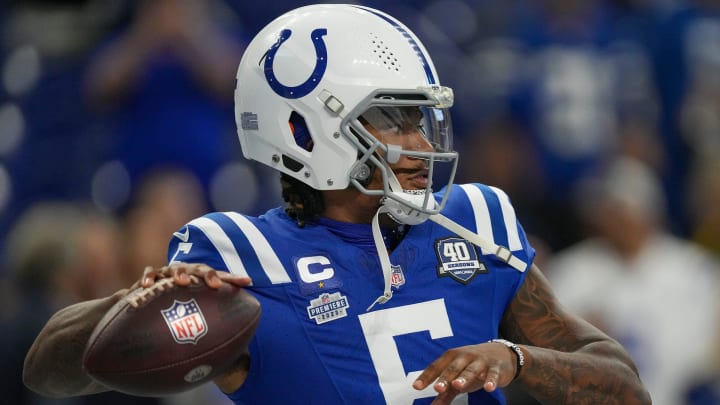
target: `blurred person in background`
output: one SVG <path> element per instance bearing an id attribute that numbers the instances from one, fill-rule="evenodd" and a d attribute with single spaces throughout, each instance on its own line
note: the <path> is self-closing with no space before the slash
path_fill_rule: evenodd
<path id="1" fill-rule="evenodd" d="M 104 215 L 83 204 L 61 201 L 42 201 L 28 208 L 16 222 L 8 236 L 5 288 L 2 301 L 0 345 L 3 361 L 3 373 L 0 379 L 0 391 L 3 395 L 3 403 L 18 405 L 56 404 L 71 405 L 158 404 L 156 399 L 131 397 L 117 393 L 107 393 L 61 401 L 42 398 L 25 388 L 21 380 L 24 354 L 28 350 L 36 335 L 54 311 L 73 302 L 92 299 L 105 295 L 122 285 L 120 278 L 119 235 L 117 225 L 113 218 Z"/>
<path id="2" fill-rule="evenodd" d="M 493 40 L 485 41 L 482 63 L 469 64 L 479 84 L 495 90 L 496 96 L 504 101 L 505 107 L 493 107 L 512 117 L 514 125 L 521 128 L 520 136 L 524 138 L 521 149 L 515 149 L 510 160 L 520 163 L 512 169 L 522 173 L 529 163 L 522 161 L 528 147 L 532 155 L 531 171 L 524 173 L 532 178 L 522 185 L 532 183 L 532 190 L 521 191 L 528 199 L 533 218 L 527 222 L 529 232 L 542 236 L 553 251 L 581 240 L 582 232 L 580 221 L 575 215 L 570 202 L 571 190 L 586 176 L 593 172 L 615 149 L 620 118 L 618 111 L 652 108 L 654 100 L 652 79 L 648 53 L 635 30 L 629 30 L 620 24 L 611 4 L 603 1 L 542 0 L 523 2 L 523 7 L 514 8 L 513 23 Z M 501 84 L 490 86 L 482 80 L 493 80 Z"/>
<path id="3" fill-rule="evenodd" d="M 89 205 L 59 200 L 57 201 L 41 201 L 29 207 L 15 223 L 8 237 L 8 250 L 7 259 L 8 275 L 15 280 L 20 291 L 32 288 L 31 296 L 36 294 L 40 302 L 46 302 L 50 308 L 59 308 L 80 300 L 85 300 L 104 295 L 116 288 L 119 282 L 118 276 L 120 264 L 117 246 L 119 241 L 117 224 L 113 218 L 98 212 Z"/>
<path id="4" fill-rule="evenodd" d="M 688 165 L 686 182 L 689 198 L 685 200 L 688 234 L 693 240 L 720 255 L 720 207 L 717 202 L 720 201 L 720 1 L 695 0 L 689 8 L 678 14 L 677 19 L 685 18 L 681 39 L 684 73 L 683 78 L 687 83 L 678 115 L 681 139 L 688 146 L 690 158 Z"/>
<path id="5" fill-rule="evenodd" d="M 4 254 L 4 241 L 9 229 L 26 208 L 36 201 L 63 199 L 90 200 L 86 193 L 89 168 L 95 164 L 102 141 L 98 135 L 84 129 L 93 121 L 84 107 L 79 83 L 85 67 L 87 53 L 102 36 L 111 12 L 122 2 L 113 2 L 102 7 L 90 7 L 97 0 L 66 0 L 62 1 L 26 0 L 4 2 L 0 9 L 0 121 L 0 255 Z"/>
<path id="6" fill-rule="evenodd" d="M 717 260 L 696 244 L 673 236 L 664 228 L 665 206 L 659 178 L 648 166 L 636 159 L 620 157 L 608 164 L 604 171 L 584 186 L 579 198 L 580 214 L 590 229 L 588 237 L 577 244 L 558 252 L 547 264 L 547 274 L 561 302 L 625 345 L 636 360 L 641 377 L 646 384 L 656 405 L 681 405 L 683 391 L 709 354 L 717 331 L 717 314 L 720 280 Z"/>
<path id="7" fill-rule="evenodd" d="M 233 15 L 223 2 L 211 0 L 141 0 L 136 2 L 135 12 L 129 25 L 125 30 L 102 45 L 89 63 L 85 80 L 85 92 L 91 107 L 108 119 L 115 156 L 126 168 L 134 185 L 144 174 L 160 167 L 175 166 L 187 169 L 200 179 L 202 186 L 207 187 L 216 171 L 233 156 L 235 134 L 232 116 L 232 91 L 235 71 L 243 49 L 241 36 L 236 29 L 236 21 L 229 20 Z"/>
<path id="8" fill-rule="evenodd" d="M 665 189 L 677 191 L 668 194 L 671 231 L 688 237 L 692 231 L 687 196 L 691 173 L 699 158 L 704 160 L 707 153 L 714 160 L 720 150 L 719 121 L 720 107 L 720 2 L 716 0 L 686 0 L 670 2 L 676 7 L 658 15 L 648 37 L 648 47 L 652 54 L 654 80 L 660 100 L 659 125 L 666 157 L 666 170 L 662 173 Z"/>
<path id="9" fill-rule="evenodd" d="M 165 168 L 148 172 L 136 189 L 129 204 L 121 215 L 123 242 L 123 285 L 130 284 L 136 280 L 138 272 L 146 266 L 163 266 L 167 261 L 167 243 L 165 239 L 188 221 L 204 213 L 208 209 L 200 182 L 192 172 L 177 168 Z"/>

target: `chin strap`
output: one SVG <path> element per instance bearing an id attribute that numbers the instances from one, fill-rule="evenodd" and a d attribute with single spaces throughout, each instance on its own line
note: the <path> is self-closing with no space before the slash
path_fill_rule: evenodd
<path id="1" fill-rule="evenodd" d="M 392 298 L 391 282 L 392 272 L 389 256 L 379 225 L 379 215 L 388 211 L 384 206 L 381 206 L 373 217 L 372 224 L 372 232 L 382 269 L 384 281 L 384 293 L 375 300 L 366 310 L 366 312 L 371 310 L 376 304 L 384 304 Z"/>
<path id="2" fill-rule="evenodd" d="M 432 221 L 455 233 L 459 236 L 469 241 L 482 249 L 483 251 L 492 253 L 501 260 L 520 272 L 524 272 L 527 268 L 527 264 L 512 254 L 511 250 L 487 240 L 479 235 L 468 230 L 462 226 L 441 214 L 435 214 L 428 217 Z M 389 301 L 393 295 L 391 287 L 392 273 L 391 264 L 386 246 L 379 225 L 379 216 L 383 213 L 387 213 L 388 209 L 383 205 L 378 210 L 372 220 L 372 232 L 380 262 L 384 280 L 384 290 L 383 295 L 379 296 L 366 310 L 366 312 L 370 311 L 376 304 L 383 304 Z"/>
<path id="3" fill-rule="evenodd" d="M 369 311 L 377 304 L 384 304 L 392 298 L 391 280 L 392 278 L 392 270 L 388 252 L 379 225 L 379 215 L 386 213 L 397 222 L 406 225 L 416 225 L 427 220 L 428 215 L 408 207 L 395 200 L 385 197 L 380 207 L 374 216 L 372 222 L 372 232 L 382 269 L 384 281 L 384 293 L 375 300 L 365 311 Z M 389 186 L 392 193 L 412 202 L 419 206 L 425 205 L 425 193 L 411 194 L 405 192 L 387 163 Z M 434 206 L 435 201 L 431 194 L 428 203 Z"/>
<path id="4" fill-rule="evenodd" d="M 485 252 L 491 253 L 501 260 L 520 272 L 524 272 L 527 268 L 527 264 L 512 254 L 508 248 L 498 245 L 484 238 L 479 235 L 468 230 L 462 226 L 441 214 L 436 214 L 429 217 L 430 220 L 442 226 L 479 247 Z"/>
<path id="5" fill-rule="evenodd" d="M 479 247 L 485 252 L 493 254 L 508 265 L 521 272 L 527 271 L 527 264 L 512 254 L 508 248 L 498 245 L 469 230 L 440 213 L 430 215 L 408 207 L 393 199 L 385 197 L 380 207 L 373 217 L 372 224 L 372 232 L 379 258 L 384 280 L 384 292 L 365 311 L 369 311 L 377 304 L 383 304 L 389 301 L 393 295 L 391 287 L 392 271 L 388 252 L 379 225 L 379 216 L 384 213 L 388 214 L 398 223 L 409 225 L 417 225 L 429 219 Z M 436 203 L 431 193 L 425 201 L 425 193 L 408 193 L 402 189 L 399 182 L 387 163 L 388 179 L 391 192 L 403 199 L 419 206 L 430 206 L 434 207 Z"/>

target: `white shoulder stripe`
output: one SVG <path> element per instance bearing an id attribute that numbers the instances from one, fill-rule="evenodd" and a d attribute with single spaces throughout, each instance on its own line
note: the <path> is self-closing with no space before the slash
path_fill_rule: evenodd
<path id="1" fill-rule="evenodd" d="M 470 184 L 462 184 L 460 186 L 467 195 L 473 209 L 474 216 L 476 227 L 476 233 L 495 243 L 488 207 L 482 192 L 476 187 Z M 481 254 L 489 254 L 494 252 L 488 252 L 483 249 Z"/>
<path id="2" fill-rule="evenodd" d="M 290 283 L 291 280 L 280 260 L 267 240 L 252 222 L 240 214 L 233 212 L 224 212 L 223 214 L 233 221 L 243 232 L 256 252 L 261 266 L 268 278 L 273 284 Z"/>
<path id="3" fill-rule="evenodd" d="M 238 253 L 229 237 L 217 223 L 208 218 L 203 217 L 192 220 L 189 224 L 196 227 L 201 230 L 215 247 L 220 254 L 225 264 L 230 272 L 237 275 L 248 277 L 248 274 L 240 258 Z"/>
<path id="4" fill-rule="evenodd" d="M 496 194 L 500 202 L 503 217 L 507 233 L 509 246 L 506 246 L 512 251 L 517 251 L 523 249 L 520 239 L 518 229 L 517 221 L 515 212 L 506 193 L 500 189 L 490 186 L 490 187 Z"/>

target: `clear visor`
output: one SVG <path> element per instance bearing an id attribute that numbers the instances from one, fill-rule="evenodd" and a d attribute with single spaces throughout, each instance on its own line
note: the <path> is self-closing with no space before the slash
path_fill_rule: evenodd
<path id="1" fill-rule="evenodd" d="M 405 152 L 452 152 L 452 127 L 448 109 L 425 106 L 372 106 L 359 116 L 359 120 L 382 144 L 398 146 Z"/>
<path id="2" fill-rule="evenodd" d="M 384 196 L 383 204 L 388 208 L 393 205 L 393 218 L 408 217 L 418 214 L 431 215 L 441 211 L 450 193 L 444 193 L 441 201 L 436 204 L 432 197 L 433 185 L 450 186 L 453 182 L 457 166 L 457 153 L 452 148 L 452 128 L 449 111 L 452 104 L 452 90 L 444 87 L 434 87 L 409 90 L 377 89 L 345 116 L 341 124 L 342 132 L 359 150 L 358 160 L 349 172 L 351 183 L 364 194 Z M 383 185 L 381 189 L 366 187 L 373 168 L 381 173 Z M 416 171 L 416 178 L 401 185 L 395 171 Z M 425 160 L 424 167 L 414 164 L 400 163 L 402 158 Z M 401 223 L 411 223 L 403 219 Z M 405 213 L 398 214 L 398 209 Z M 400 165 L 393 168 L 394 163 Z"/>

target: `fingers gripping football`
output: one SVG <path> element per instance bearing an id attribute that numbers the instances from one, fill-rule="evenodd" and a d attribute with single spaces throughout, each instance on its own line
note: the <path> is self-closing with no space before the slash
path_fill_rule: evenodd
<path id="1" fill-rule="evenodd" d="M 247 348 L 260 319 L 260 305 L 253 295 L 242 287 L 249 284 L 249 279 L 235 276 L 224 278 L 222 274 L 204 265 L 177 264 L 158 269 L 146 268 L 141 284 L 149 286 L 136 288 L 109 310 L 95 328 L 87 344 L 83 360 L 83 368 L 92 378 L 111 389 L 139 396 L 159 396 L 181 392 L 222 376 L 236 367 L 247 354 Z"/>
<path id="2" fill-rule="evenodd" d="M 242 277 L 226 272 L 220 272 L 205 264 L 199 263 L 190 263 L 176 262 L 169 265 L 158 268 L 148 266 L 144 270 L 140 285 L 146 288 L 151 287 L 156 280 L 167 278 L 173 278 L 176 285 L 181 286 L 188 286 L 194 282 L 191 276 L 201 278 L 209 288 L 219 288 L 223 282 L 229 283 L 240 287 L 244 287 L 251 284 L 251 280 L 247 277 Z"/>

